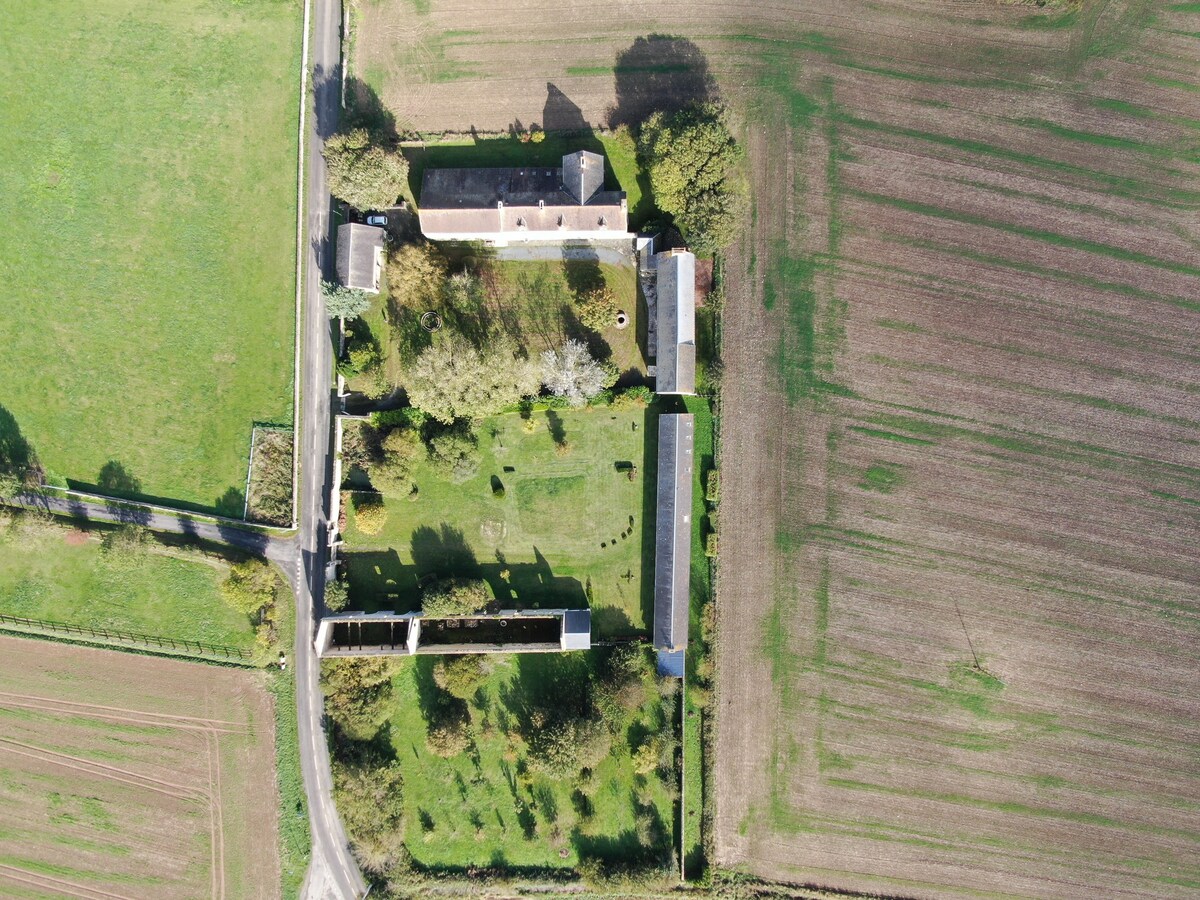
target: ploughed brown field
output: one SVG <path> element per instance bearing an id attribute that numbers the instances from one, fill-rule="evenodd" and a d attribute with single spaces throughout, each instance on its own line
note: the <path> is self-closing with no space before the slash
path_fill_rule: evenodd
<path id="1" fill-rule="evenodd" d="M 782 880 L 905 896 L 1185 897 L 1200 892 L 1200 209 L 1200 13 L 1195 3 L 1087 2 L 1077 9 L 980 2 L 663 3 L 652 7 L 468 2 L 363 6 L 353 72 L 375 88 L 403 126 L 428 131 L 499 130 L 513 123 L 629 122 L 633 111 L 721 92 L 748 150 L 747 174 L 755 200 L 745 239 L 727 259 L 723 354 L 715 863 Z M 637 41 L 657 31 L 687 39 Z"/>
<path id="2" fill-rule="evenodd" d="M 275 898 L 280 892 L 272 706 L 258 673 L 9 637 L 0 639 L 0 896 L 120 898 Z"/>

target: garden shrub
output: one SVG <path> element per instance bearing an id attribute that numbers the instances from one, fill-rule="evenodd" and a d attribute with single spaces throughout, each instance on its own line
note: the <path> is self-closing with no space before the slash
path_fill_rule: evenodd
<path id="1" fill-rule="evenodd" d="M 719 502 L 719 477 L 718 470 L 714 469 L 707 472 L 705 497 L 707 501 L 714 503 Z"/>
<path id="2" fill-rule="evenodd" d="M 442 705 L 433 721 L 429 723 L 426 743 L 429 751 L 444 759 L 454 758 L 467 750 L 471 743 L 468 731 L 468 714 L 464 703 L 447 703 Z"/>
<path id="3" fill-rule="evenodd" d="M 464 700 L 472 698 L 487 678 L 488 672 L 484 664 L 484 656 L 477 654 L 444 657 L 436 663 L 433 670 L 433 677 L 436 684 L 452 696 Z"/>
<path id="4" fill-rule="evenodd" d="M 480 460 L 477 438 L 464 421 L 442 431 L 430 438 L 427 445 L 430 464 L 437 474 L 456 483 L 462 483 L 472 478 L 479 472 Z"/>
<path id="5" fill-rule="evenodd" d="M 716 557 L 718 550 L 718 537 L 716 531 L 711 531 L 706 535 L 705 548 L 705 555 L 710 558 Z"/>
<path id="6" fill-rule="evenodd" d="M 375 493 L 355 493 L 354 498 L 355 520 L 357 528 L 365 534 L 374 536 L 381 531 L 387 519 L 387 510 L 380 495 Z"/>
<path id="7" fill-rule="evenodd" d="M 343 582 L 335 580 L 327 583 L 326 585 L 324 602 L 327 609 L 332 612 L 339 612 L 345 609 L 348 603 L 349 593 L 347 585 Z"/>

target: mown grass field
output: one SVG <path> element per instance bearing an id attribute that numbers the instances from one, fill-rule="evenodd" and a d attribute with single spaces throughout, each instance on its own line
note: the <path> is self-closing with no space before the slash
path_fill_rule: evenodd
<path id="1" fill-rule="evenodd" d="M 521 869 L 572 869 L 587 857 L 613 865 L 635 866 L 661 858 L 673 835 L 673 795 L 659 774 L 637 775 L 629 741 L 614 739 L 613 749 L 584 782 L 576 778 L 556 779 L 529 769 L 522 747 L 508 736 L 529 697 L 571 696 L 576 680 L 588 679 L 596 654 L 491 656 L 492 672 L 472 704 L 473 751 L 445 760 L 426 750 L 423 705 L 433 687 L 431 674 L 435 659 L 427 656 L 403 661 L 394 681 L 394 711 L 387 734 L 404 773 L 405 845 L 419 866 L 458 873 L 474 867 Z M 646 675 L 641 705 L 629 726 L 633 746 L 663 730 L 669 731 L 655 677 Z"/>
<path id="2" fill-rule="evenodd" d="M 594 631 L 608 636 L 648 632 L 652 586 L 653 511 L 656 457 L 654 414 L 642 407 L 631 409 L 551 410 L 530 412 L 531 432 L 517 412 L 488 419 L 478 431 L 482 464 L 476 477 L 456 485 L 422 463 L 416 468 L 417 500 L 385 496 L 388 519 L 378 535 L 365 535 L 356 526 L 352 503 L 345 535 L 352 609 L 419 608 L 418 579 L 427 574 L 486 578 L 505 608 L 592 607 Z M 493 478 L 503 484 L 504 496 L 498 499 L 493 492 Z M 555 450 L 560 438 L 571 448 L 564 456 Z M 638 468 L 631 480 L 625 463 Z"/>
<path id="3" fill-rule="evenodd" d="M 594 124 L 657 103 L 705 97 L 710 73 L 737 121 L 755 199 L 745 238 L 727 262 L 723 337 L 720 639 L 715 862 L 770 878 L 897 895 L 1190 896 L 1200 887 L 1195 643 L 1199 411 L 1195 381 L 1200 288 L 1196 31 L 1193 3 L 1089 1 L 1076 10 L 981 3 L 955 7 L 903 0 L 891 4 L 675 5 L 635 18 L 570 3 L 555 16 L 531 15 L 529 5 L 376 3 L 362 23 L 407 25 L 358 42 L 358 65 L 399 119 L 424 132 L 495 129 L 539 119 L 552 83 Z M 677 34 L 673 73 L 629 58 L 653 32 Z"/>
<path id="4" fill-rule="evenodd" d="M 19 523 L 0 526 L 0 613 L 95 628 L 131 631 L 154 636 L 206 642 L 247 650 L 254 648 L 255 630 L 247 617 L 228 606 L 217 588 L 228 572 L 228 564 L 216 559 L 204 559 L 152 543 L 135 554 L 107 554 L 101 548 L 100 533 L 89 533 L 58 525 L 24 526 Z"/>
<path id="5" fill-rule="evenodd" d="M 0 893 L 7 897 L 92 896 L 160 897 L 280 896 L 271 700 L 258 673 L 11 637 L 0 637 L 0 721 L 4 724 L 0 746 L 0 832 L 5 835 L 0 855 Z"/>
<path id="6" fill-rule="evenodd" d="M 256 0 L 242 4 L 152 3 L 145 0 L 101 0 L 64 13 L 61 4 L 40 0 L 9 9 L 0 41 L 0 63 L 13 85 L 0 138 L 0 215 L 15 225 L 0 249 L 0 265 L 12 300 L 0 323 L 0 399 L 56 481 L 112 494 L 154 497 L 241 516 L 253 423 L 291 423 L 295 248 L 296 78 L 300 46 L 300 11 L 294 4 Z"/>

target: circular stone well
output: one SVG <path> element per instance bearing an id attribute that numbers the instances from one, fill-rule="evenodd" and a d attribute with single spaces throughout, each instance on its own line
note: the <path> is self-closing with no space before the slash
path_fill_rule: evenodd
<path id="1" fill-rule="evenodd" d="M 624 310 L 618 310 L 616 318 L 616 327 L 619 329 L 624 329 L 629 323 L 629 319 Z"/>

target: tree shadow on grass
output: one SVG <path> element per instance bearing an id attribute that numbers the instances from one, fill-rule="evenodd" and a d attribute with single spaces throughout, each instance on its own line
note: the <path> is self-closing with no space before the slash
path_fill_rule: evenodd
<path id="1" fill-rule="evenodd" d="M 421 526 L 415 529 L 411 537 L 411 553 L 414 567 L 419 577 L 433 575 L 439 578 L 455 577 L 464 578 L 480 578 L 482 571 L 474 552 L 467 542 L 463 531 L 444 522 L 439 528 Z"/>
<path id="2" fill-rule="evenodd" d="M 635 127 L 656 111 L 672 112 L 697 104 L 718 101 L 719 93 L 705 56 L 698 46 L 682 37 L 659 34 L 636 38 L 633 44 L 618 54 L 614 68 L 616 103 L 609 113 L 609 126 L 614 127 L 624 125 Z"/>
<path id="3" fill-rule="evenodd" d="M 22 434 L 15 417 L 4 407 L 0 405 L 0 497 L 14 495 L 26 488 L 36 487 L 44 481 L 44 474 L 33 448 Z"/>
<path id="4" fill-rule="evenodd" d="M 96 484 L 100 491 L 108 494 L 129 496 L 141 494 L 141 482 L 119 461 L 110 459 L 101 468 L 98 474 Z"/>

